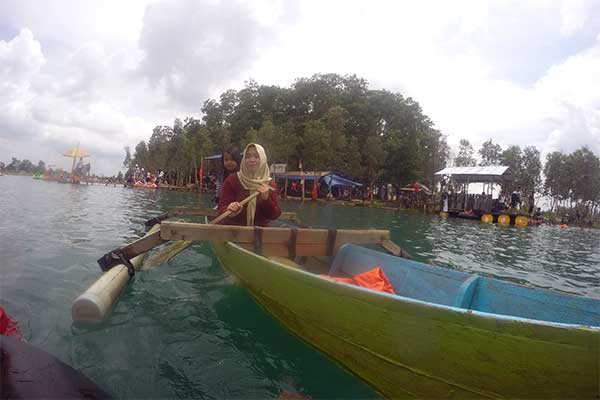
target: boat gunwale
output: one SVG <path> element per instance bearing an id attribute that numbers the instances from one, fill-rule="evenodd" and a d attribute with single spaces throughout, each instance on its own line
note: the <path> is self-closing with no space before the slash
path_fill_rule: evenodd
<path id="1" fill-rule="evenodd" d="M 345 288 L 350 293 L 356 291 L 383 297 L 395 301 L 420 305 L 429 308 L 452 312 L 458 314 L 472 315 L 485 319 L 518 322 L 530 325 L 543 326 L 568 330 L 587 331 L 600 333 L 600 325 L 596 326 L 580 324 L 573 324 L 533 319 L 502 314 L 498 314 L 470 309 L 462 308 L 420 300 L 396 294 L 392 294 L 373 290 L 343 282 L 336 281 L 311 272 L 289 266 L 277 261 L 258 254 L 239 245 L 233 242 L 226 242 L 226 244 L 238 250 L 259 258 L 269 263 L 277 265 L 284 268 L 291 274 L 303 274 L 308 277 Z M 522 285 L 518 285 L 523 287 L 528 288 Z"/>

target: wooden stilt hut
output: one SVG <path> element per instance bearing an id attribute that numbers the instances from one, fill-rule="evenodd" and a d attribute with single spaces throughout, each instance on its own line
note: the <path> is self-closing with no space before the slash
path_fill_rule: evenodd
<path id="1" fill-rule="evenodd" d="M 513 180 L 509 166 L 479 166 L 477 167 L 449 167 L 437 172 L 435 175 L 447 179 L 446 186 L 442 191 L 446 191 L 448 198 L 448 215 L 470 219 L 479 219 L 485 222 L 497 222 L 503 224 L 528 225 L 528 220 L 527 216 L 516 213 L 509 209 L 509 205 L 504 202 L 502 198 L 492 199 L 494 185 L 501 185 Z M 469 185 L 476 183 L 484 184 L 482 193 L 469 193 Z M 460 191 L 448 193 L 448 186 L 459 187 Z"/>

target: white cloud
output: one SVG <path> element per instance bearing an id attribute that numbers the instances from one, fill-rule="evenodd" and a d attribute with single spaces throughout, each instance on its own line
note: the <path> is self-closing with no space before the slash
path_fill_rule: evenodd
<path id="1" fill-rule="evenodd" d="M 185 0 L 176 2 L 162 2 L 151 5 L 147 8 L 144 18 L 144 25 L 140 39 L 140 47 L 145 54 L 139 70 L 147 76 L 152 84 L 165 90 L 170 99 L 178 102 L 187 109 L 197 111 L 201 107 L 202 103 L 215 89 L 228 83 L 250 67 L 259 54 L 259 45 L 267 39 L 270 30 L 258 22 L 247 4 L 239 2 L 206 2 L 202 4 L 191 0 Z"/>
<path id="2" fill-rule="evenodd" d="M 34 39 L 32 32 L 28 29 L 23 29 L 14 39 L 8 42 L 4 41 L 0 41 L 0 78 L 6 84 L 21 85 L 27 83 L 31 76 L 37 72 L 46 62 L 41 50 L 40 43 Z"/>
<path id="3" fill-rule="evenodd" d="M 415 98 L 453 145 L 467 137 L 476 147 L 489 138 L 501 144 L 536 145 L 543 153 L 556 149 L 569 151 L 586 144 L 600 155 L 600 81 L 595 77 L 600 68 L 600 3 L 594 0 L 458 2 L 434 1 L 413 2 L 373 1 L 295 1 L 273 0 L 242 1 L 140 0 L 95 2 L 29 1 L 4 0 L 0 21 L 0 160 L 5 161 L 11 157 L 43 159 L 52 164 L 61 163 L 60 150 L 80 142 L 96 156 L 92 160 L 96 170 L 111 175 L 120 167 L 124 145 L 134 146 L 139 141 L 149 138 L 153 125 L 171 123 L 175 117 L 197 116 L 206 97 L 216 97 L 227 88 L 238 88 L 250 77 L 262 84 L 290 85 L 296 78 L 322 72 L 354 73 L 369 80 L 374 88 L 385 88 Z"/>
<path id="4" fill-rule="evenodd" d="M 568 36 L 575 32 L 576 32 L 583 28 L 584 23 L 586 22 L 589 10 L 588 7 L 589 3 L 587 3 L 583 0 L 563 0 L 561 10 L 561 23 L 560 30 L 561 34 Z"/>

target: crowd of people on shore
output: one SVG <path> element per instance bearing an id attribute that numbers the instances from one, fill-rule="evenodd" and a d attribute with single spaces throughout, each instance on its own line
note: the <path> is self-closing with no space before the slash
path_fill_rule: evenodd
<path id="1" fill-rule="evenodd" d="M 154 174 L 142 167 L 140 168 L 138 164 L 135 165 L 133 172 L 129 177 L 127 183 L 134 186 L 141 186 L 156 187 L 163 182 L 164 178 L 164 171 L 159 169 Z"/>

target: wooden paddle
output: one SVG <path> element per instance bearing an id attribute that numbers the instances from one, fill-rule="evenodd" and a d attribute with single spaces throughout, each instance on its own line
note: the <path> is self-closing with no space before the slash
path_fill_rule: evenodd
<path id="1" fill-rule="evenodd" d="M 232 212 L 228 210 L 223 213 L 214 219 L 209 222 L 211 224 L 217 224 L 224 220 L 224 219 L 229 217 L 232 213 Z M 255 198 L 261 193 L 257 191 L 257 192 L 254 193 L 247 197 L 239 203 L 242 207 Z"/>
<path id="2" fill-rule="evenodd" d="M 167 219 L 173 216 L 180 215 L 185 215 L 206 216 L 211 217 L 217 215 L 215 210 L 206 208 L 196 208 L 182 207 L 178 207 L 174 209 L 146 221 L 145 225 L 150 227 Z M 251 200 L 256 197 L 257 197 L 260 192 L 256 192 L 246 198 L 239 203 L 243 206 Z M 227 211 L 220 216 L 211 223 L 218 223 L 223 219 L 228 217 L 231 213 Z"/>
<path id="3" fill-rule="evenodd" d="M 156 217 L 150 219 L 145 222 L 145 225 L 150 227 L 163 221 L 171 217 L 179 215 L 185 215 L 204 216 L 213 217 L 218 215 L 217 211 L 213 209 L 207 208 L 178 207 L 174 209 L 160 215 Z"/>
<path id="4" fill-rule="evenodd" d="M 159 265 L 169 260 L 188 247 L 193 244 L 193 241 L 185 240 L 177 240 L 144 262 L 142 269 L 148 269 Z M 227 211 L 208 222 L 208 224 L 215 225 L 219 223 L 231 215 L 232 211 Z M 259 191 L 249 196 L 240 202 L 242 207 L 259 194 Z M 204 215 L 199 213 L 194 213 L 194 215 Z M 214 210 L 210 210 L 212 213 L 214 216 Z M 211 216 L 210 213 L 207 213 L 207 216 Z"/>
<path id="5" fill-rule="evenodd" d="M 159 230 L 127 245 L 121 248 L 112 251 L 102 256 L 97 262 L 102 270 L 106 271 L 117 265 L 123 264 L 127 265 L 129 260 L 162 244 L 168 241 L 160 238 L 160 230 Z M 184 246 L 180 243 L 175 243 L 164 250 L 165 254 L 170 254 L 170 258 L 190 245 Z M 218 224 L 233 213 L 230 211 L 226 211 L 208 223 L 210 224 Z M 244 199 L 239 203 L 242 207 L 250 201 L 258 196 L 261 192 L 255 192 Z M 133 274 L 133 267 L 128 265 L 131 274 Z M 156 260 L 160 258 L 160 253 L 153 258 Z M 174 248 L 180 249 L 174 253 Z M 163 262 L 167 260 L 162 258 Z"/>

